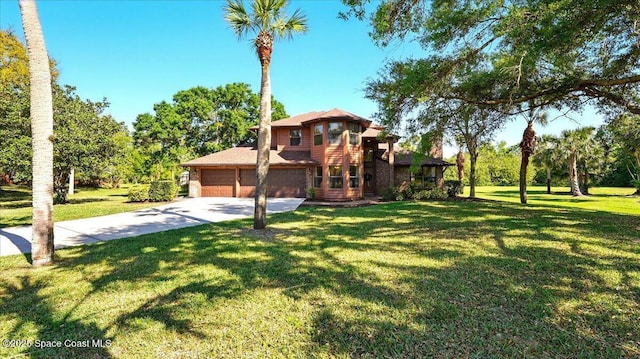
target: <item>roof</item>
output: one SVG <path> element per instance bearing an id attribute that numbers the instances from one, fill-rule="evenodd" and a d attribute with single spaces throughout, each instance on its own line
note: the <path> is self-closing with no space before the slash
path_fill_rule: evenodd
<path id="1" fill-rule="evenodd" d="M 371 124 L 371 121 L 367 119 L 337 108 L 335 108 L 328 111 L 314 111 L 298 115 L 271 122 L 271 127 L 302 127 L 308 124 L 319 120 L 334 119 L 340 118 L 354 121 L 362 123 L 367 127 Z M 251 129 L 256 129 L 259 127 L 255 126 Z"/>
<path id="2" fill-rule="evenodd" d="M 403 151 L 396 151 L 394 154 L 394 166 L 409 166 L 413 165 L 414 155 L 419 155 L 415 152 Z M 430 166 L 453 166 L 456 165 L 443 160 L 442 158 L 437 158 L 425 156 L 422 162 L 420 165 L 429 167 Z M 375 152 L 377 157 L 385 161 L 389 160 L 388 159 L 388 150 L 379 150 Z"/>
<path id="3" fill-rule="evenodd" d="M 249 165 L 256 165 L 257 151 L 255 147 L 235 147 L 198 158 L 181 164 L 184 167 L 209 166 L 226 166 Z M 270 165 L 312 165 L 319 163 L 311 158 L 310 151 L 284 151 L 270 150 L 270 155 L 269 159 Z"/>

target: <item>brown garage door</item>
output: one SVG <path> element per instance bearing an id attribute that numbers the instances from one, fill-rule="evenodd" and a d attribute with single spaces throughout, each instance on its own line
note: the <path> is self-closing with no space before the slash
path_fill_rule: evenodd
<path id="1" fill-rule="evenodd" d="M 201 180 L 202 188 L 201 192 L 203 197 L 234 197 L 235 177 L 235 170 L 231 169 L 232 170 L 202 170 L 201 175 Z"/>
<path id="2" fill-rule="evenodd" d="M 268 183 L 268 197 L 293 197 L 304 198 L 306 184 L 305 169 L 270 169 Z M 255 195 L 255 170 L 251 169 L 242 169 L 240 173 L 240 197 L 251 197 Z"/>

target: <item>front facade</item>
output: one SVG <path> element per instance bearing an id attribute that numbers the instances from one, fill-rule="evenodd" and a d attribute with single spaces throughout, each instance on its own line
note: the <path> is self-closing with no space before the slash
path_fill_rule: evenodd
<path id="1" fill-rule="evenodd" d="M 409 172 L 411 161 L 407 162 L 406 154 L 400 154 L 398 164 L 395 163 L 395 153 L 393 143 L 398 139 L 394 136 L 383 136 L 383 127 L 372 125 L 371 121 L 339 109 L 323 112 L 312 112 L 276 121 L 271 124 L 272 138 L 268 184 L 268 196 L 273 197 L 312 197 L 325 200 L 350 200 L 378 194 L 384 189 L 411 179 Z M 181 165 L 190 168 L 189 196 L 252 197 L 255 192 L 255 168 L 257 152 L 254 147 L 235 147 L 190 161 Z M 422 165 L 433 169 L 434 183 L 438 183 L 437 175 L 441 178 L 445 163 L 440 159 L 433 159 Z"/>

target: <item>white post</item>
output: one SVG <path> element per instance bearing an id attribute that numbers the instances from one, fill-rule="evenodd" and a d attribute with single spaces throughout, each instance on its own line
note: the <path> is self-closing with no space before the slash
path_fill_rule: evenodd
<path id="1" fill-rule="evenodd" d="M 69 189 L 68 193 L 69 195 L 73 195 L 74 193 L 74 181 L 75 183 L 74 174 L 74 169 L 72 168 L 70 172 L 69 181 Z"/>

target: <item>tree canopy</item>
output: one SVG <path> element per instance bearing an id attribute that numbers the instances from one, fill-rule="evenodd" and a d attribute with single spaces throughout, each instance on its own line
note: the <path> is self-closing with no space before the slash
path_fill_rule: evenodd
<path id="1" fill-rule="evenodd" d="M 514 1 L 496 0 L 483 1 L 467 0 L 456 1 L 444 0 L 386 0 L 376 4 L 373 10 L 369 0 L 342 0 L 349 8 L 342 16 L 369 20 L 372 28 L 371 37 L 379 46 L 387 46 L 397 41 L 416 40 L 427 52 L 426 58 L 390 62 L 381 72 L 382 80 L 371 82 L 368 88 L 369 96 L 380 97 L 380 84 L 395 83 L 394 93 L 387 91 L 386 96 L 390 98 L 384 105 L 391 104 L 400 109 L 408 102 L 420 102 L 430 98 L 453 99 L 480 106 L 533 107 L 547 106 L 564 107 L 579 110 L 588 101 L 604 110 L 625 111 L 640 114 L 640 99 L 638 92 L 640 81 L 640 3 L 636 0 L 525 0 Z"/>
<path id="2" fill-rule="evenodd" d="M 174 95 L 171 103 L 163 101 L 154 105 L 154 114 L 139 114 L 133 125 L 134 129 L 133 137 L 138 155 L 138 167 L 146 177 L 155 178 L 177 176 L 179 163 L 191 159 L 195 156 L 203 156 L 208 154 L 255 141 L 255 133 L 249 129 L 258 123 L 260 97 L 252 91 L 249 85 L 244 83 L 232 83 L 214 88 L 198 87 L 179 91 Z M 283 104 L 272 98 L 273 118 L 278 119 L 287 117 Z"/>
<path id="3" fill-rule="evenodd" d="M 54 159 L 53 163 L 56 192 L 63 195 L 60 201 L 64 201 L 64 188 L 69 172 L 72 168 L 79 172 L 81 178 L 88 180 L 103 179 L 106 175 L 105 170 L 117 167 L 127 146 L 128 133 L 125 126 L 103 112 L 109 105 L 106 99 L 96 102 L 80 99 L 73 86 L 60 86 L 55 80 L 52 85 L 53 99 Z M 0 152 L 0 173 L 8 174 L 16 181 L 30 181 L 32 173 L 31 162 L 32 155 L 31 140 L 31 125 L 29 105 L 30 88 L 29 83 L 28 61 L 24 44 L 9 31 L 1 30 L 2 39 L 1 56 L 2 66 L 0 70 L 3 80 L 0 85 L 0 136 L 3 140 L 3 146 Z M 51 66 L 55 65 L 55 61 L 50 61 Z M 53 73 L 57 73 L 54 66 Z"/>

